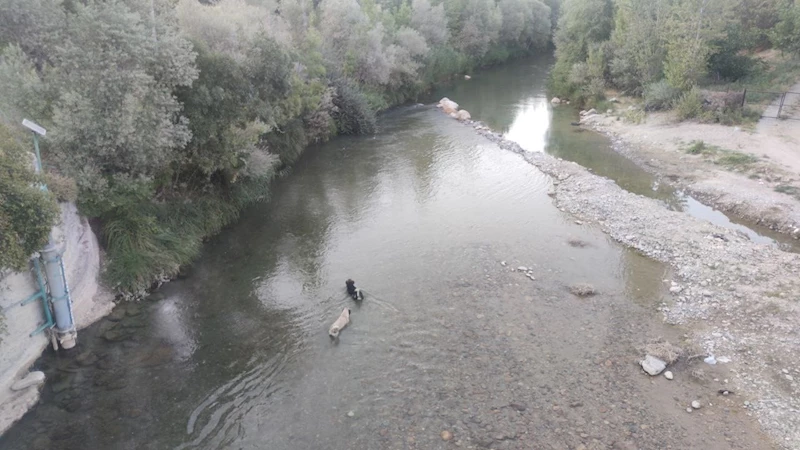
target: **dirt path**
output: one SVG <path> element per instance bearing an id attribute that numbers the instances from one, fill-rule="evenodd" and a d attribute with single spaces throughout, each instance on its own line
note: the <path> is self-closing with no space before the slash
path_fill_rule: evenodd
<path id="1" fill-rule="evenodd" d="M 677 123 L 669 113 L 650 114 L 643 124 L 630 124 L 611 113 L 594 115 L 583 119 L 582 124 L 613 137 L 615 149 L 624 154 L 646 169 L 662 177 L 715 207 L 752 222 L 764 225 L 781 232 L 800 237 L 800 141 L 800 121 L 769 119 L 762 119 L 754 131 L 747 131 L 737 127 L 686 122 Z M 800 95 L 792 103 L 791 107 L 800 106 Z M 697 142 L 702 142 L 702 146 L 691 148 Z"/>

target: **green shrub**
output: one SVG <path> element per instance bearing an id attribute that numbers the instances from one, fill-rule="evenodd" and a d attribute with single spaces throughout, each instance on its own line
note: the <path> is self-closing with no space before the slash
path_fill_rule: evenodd
<path id="1" fill-rule="evenodd" d="M 675 102 L 674 109 L 679 120 L 686 120 L 696 118 L 703 114 L 703 100 L 700 92 L 695 89 L 693 89 L 682 94 Z"/>
<path id="2" fill-rule="evenodd" d="M 59 202 L 76 202 L 78 195 L 78 188 L 76 182 L 71 178 L 55 173 L 50 172 L 44 175 L 44 180 L 49 190 Z"/>
<path id="3" fill-rule="evenodd" d="M 686 150 L 686 153 L 696 155 L 707 153 L 709 150 L 704 141 L 700 140 L 701 141 L 692 141 Z"/>
<path id="4" fill-rule="evenodd" d="M 725 155 L 719 158 L 715 161 L 717 164 L 725 166 L 730 168 L 734 167 L 745 166 L 758 162 L 758 158 L 752 155 L 743 153 L 735 152 L 730 152 Z"/>
<path id="5" fill-rule="evenodd" d="M 11 134 L 9 130 L 0 124 L 0 269 L 8 268 L 18 270 L 24 270 L 31 255 L 43 247 L 47 241 L 52 227 L 56 223 L 59 211 L 52 195 L 36 186 L 39 181 L 32 171 L 31 154 Z"/>
<path id="6" fill-rule="evenodd" d="M 376 123 L 376 117 L 375 112 L 370 106 L 367 98 L 361 90 L 357 87 L 344 80 L 335 81 L 336 93 L 333 102 L 337 109 L 333 115 L 337 128 L 339 134 L 348 134 L 352 135 L 365 134 L 370 134 L 374 132 Z"/>
<path id="7" fill-rule="evenodd" d="M 650 111 L 664 110 L 672 107 L 676 99 L 681 95 L 681 91 L 673 87 L 665 80 L 662 80 L 646 86 L 644 93 L 644 100 L 645 110 Z"/>

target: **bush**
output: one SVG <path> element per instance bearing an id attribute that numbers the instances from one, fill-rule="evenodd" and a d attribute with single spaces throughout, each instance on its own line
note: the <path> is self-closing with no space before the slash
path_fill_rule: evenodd
<path id="1" fill-rule="evenodd" d="M 644 100 L 645 110 L 650 111 L 664 110 L 672 107 L 676 99 L 681 95 L 681 91 L 673 87 L 665 80 L 661 80 L 645 87 L 644 96 Z"/>
<path id="2" fill-rule="evenodd" d="M 52 195 L 36 186 L 39 181 L 32 171 L 30 153 L 26 151 L 4 126 L 0 125 L 0 269 L 8 268 L 18 270 L 24 270 L 31 255 L 43 247 L 47 241 L 52 227 L 56 222 L 59 211 Z"/>
<path id="3" fill-rule="evenodd" d="M 365 134 L 370 134 L 375 131 L 376 119 L 375 111 L 369 106 L 369 102 L 366 95 L 357 87 L 346 81 L 341 80 L 334 83 L 336 89 L 336 93 L 333 102 L 337 109 L 333 115 L 337 128 L 339 134 L 348 134 L 352 135 Z"/>
<path id="4" fill-rule="evenodd" d="M 701 94 L 695 89 L 686 92 L 679 97 L 676 101 L 674 107 L 678 119 L 685 120 L 696 118 L 702 115 L 703 111 L 703 100 Z"/>
<path id="5" fill-rule="evenodd" d="M 59 202 L 75 202 L 78 197 L 78 188 L 76 182 L 71 178 L 55 173 L 50 172 L 44 175 L 44 180 L 49 190 Z"/>

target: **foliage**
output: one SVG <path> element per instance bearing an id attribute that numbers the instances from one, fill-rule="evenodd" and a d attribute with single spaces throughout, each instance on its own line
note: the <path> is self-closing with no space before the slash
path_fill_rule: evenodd
<path id="1" fill-rule="evenodd" d="M 645 109 L 649 111 L 668 109 L 672 107 L 674 101 L 681 95 L 681 91 L 672 86 L 665 80 L 661 80 L 645 87 L 644 93 Z"/>
<path id="2" fill-rule="evenodd" d="M 0 125 L 0 269 L 8 269 L 23 270 L 32 254 L 42 248 L 47 241 L 51 229 L 58 217 L 58 209 L 52 196 L 39 188 L 37 184 L 40 180 L 33 174 L 32 155 L 15 138 L 5 126 Z"/>
<path id="3" fill-rule="evenodd" d="M 157 279 L 171 276 L 195 257 L 203 240 L 232 221 L 247 204 L 268 198 L 270 181 L 278 171 L 298 160 L 306 146 L 338 134 L 374 133 L 377 111 L 412 99 L 435 83 L 483 65 L 546 49 L 550 42 L 554 14 L 560 0 L 443 0 L 289 0 L 273 1 L 237 0 L 215 1 L 179 0 L 5 0 L 0 3 L 0 118 L 12 124 L 28 116 L 49 129 L 43 151 L 53 164 L 48 177 L 60 199 L 75 199 L 82 213 L 97 220 L 108 255 L 107 278 L 122 293 L 139 293 Z M 604 76 L 607 56 L 603 50 L 589 72 L 596 81 Z M 592 92 L 597 94 L 603 86 L 595 83 Z M 610 0 L 601 0 L 604 7 L 610 11 Z"/>
<path id="4" fill-rule="evenodd" d="M 781 0 L 778 6 L 778 20 L 770 35 L 771 40 L 777 48 L 793 54 L 800 54 L 800 4 L 792 0 Z"/>
<path id="5" fill-rule="evenodd" d="M 703 99 L 700 93 L 697 89 L 692 89 L 682 94 L 675 102 L 674 108 L 677 116 L 680 120 L 686 120 L 699 117 L 703 112 Z"/>

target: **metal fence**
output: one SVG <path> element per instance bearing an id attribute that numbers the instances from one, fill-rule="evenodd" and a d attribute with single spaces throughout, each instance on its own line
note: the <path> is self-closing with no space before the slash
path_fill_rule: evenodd
<path id="1" fill-rule="evenodd" d="M 761 117 L 766 118 L 770 118 L 792 120 L 800 120 L 800 92 L 793 92 L 789 91 L 783 92 L 760 91 L 744 89 L 742 96 L 742 108 L 746 105 L 762 111 Z"/>

